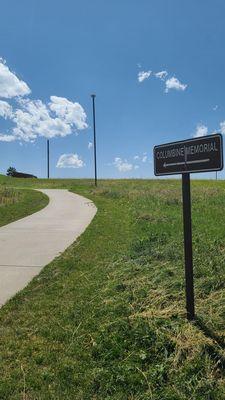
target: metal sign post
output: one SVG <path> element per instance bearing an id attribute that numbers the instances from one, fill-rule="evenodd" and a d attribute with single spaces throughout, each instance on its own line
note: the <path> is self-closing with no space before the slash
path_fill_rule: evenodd
<path id="1" fill-rule="evenodd" d="M 187 320 L 193 320 L 195 316 L 194 301 L 194 295 L 193 272 L 193 266 L 192 243 L 192 231 L 191 208 L 191 204 L 190 181 L 190 174 L 188 173 L 182 175 L 182 184 L 183 206 L 183 215 L 184 237 L 184 245 L 185 267 L 186 294 L 186 298 Z"/>
<path id="2" fill-rule="evenodd" d="M 190 180 L 190 173 L 217 171 L 223 170 L 223 142 L 222 135 L 216 134 L 207 136 L 178 142 L 170 143 L 154 147 L 154 172 L 156 176 L 170 175 L 177 174 L 182 174 L 182 186 L 183 208 L 184 246 L 185 270 L 186 302 L 187 319 L 192 321 L 195 317 L 194 286 L 193 269 L 192 236 L 191 203 Z"/>

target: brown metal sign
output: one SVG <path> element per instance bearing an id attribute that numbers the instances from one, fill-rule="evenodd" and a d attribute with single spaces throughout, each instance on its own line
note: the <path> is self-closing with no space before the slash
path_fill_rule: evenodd
<path id="1" fill-rule="evenodd" d="M 213 134 L 213 135 L 176 142 L 160 145 L 154 147 L 154 172 L 156 176 L 200 172 L 218 171 L 223 169 L 223 139 L 221 134 Z"/>

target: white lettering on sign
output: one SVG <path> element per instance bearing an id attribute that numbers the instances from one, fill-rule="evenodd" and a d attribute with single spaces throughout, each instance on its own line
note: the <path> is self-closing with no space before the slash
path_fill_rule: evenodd
<path id="1" fill-rule="evenodd" d="M 186 156 L 190 154 L 192 155 L 197 154 L 203 153 L 218 152 L 215 141 L 211 141 L 213 142 L 203 144 L 187 146 L 180 146 L 182 147 L 166 150 L 161 150 L 156 152 L 156 158 L 159 159 L 174 158 L 180 156 Z"/>

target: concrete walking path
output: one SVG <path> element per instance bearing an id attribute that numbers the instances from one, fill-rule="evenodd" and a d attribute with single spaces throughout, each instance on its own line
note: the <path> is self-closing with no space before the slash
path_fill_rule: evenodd
<path id="1" fill-rule="evenodd" d="M 62 189 L 46 189 L 41 191 L 48 196 L 50 200 L 49 204 L 43 209 L 36 213 L 0 228 L 0 307 L 11 297 L 26 286 L 31 279 L 41 271 L 41 269 L 67 248 L 86 228 L 93 218 L 97 210 L 94 204 L 89 200 L 83 197 Z"/>

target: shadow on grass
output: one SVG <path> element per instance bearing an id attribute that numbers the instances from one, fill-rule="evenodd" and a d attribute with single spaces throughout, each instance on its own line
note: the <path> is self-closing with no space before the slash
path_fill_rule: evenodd
<path id="1" fill-rule="evenodd" d="M 221 354 L 220 350 L 225 348 L 225 343 L 224 339 L 220 337 L 209 327 L 205 324 L 203 320 L 198 317 L 196 317 L 195 321 L 195 325 L 209 338 L 213 340 L 216 343 L 213 345 L 209 345 L 211 344 L 206 345 L 205 349 L 210 356 L 211 357 L 215 360 L 223 375 L 225 374 L 225 357 Z"/>
<path id="2" fill-rule="evenodd" d="M 217 335 L 212 329 L 213 328 L 208 327 L 202 319 L 198 317 L 196 317 L 195 322 L 195 324 L 199 329 L 203 331 L 205 335 L 213 340 L 223 349 L 225 349 L 225 343 L 224 339 Z"/>

